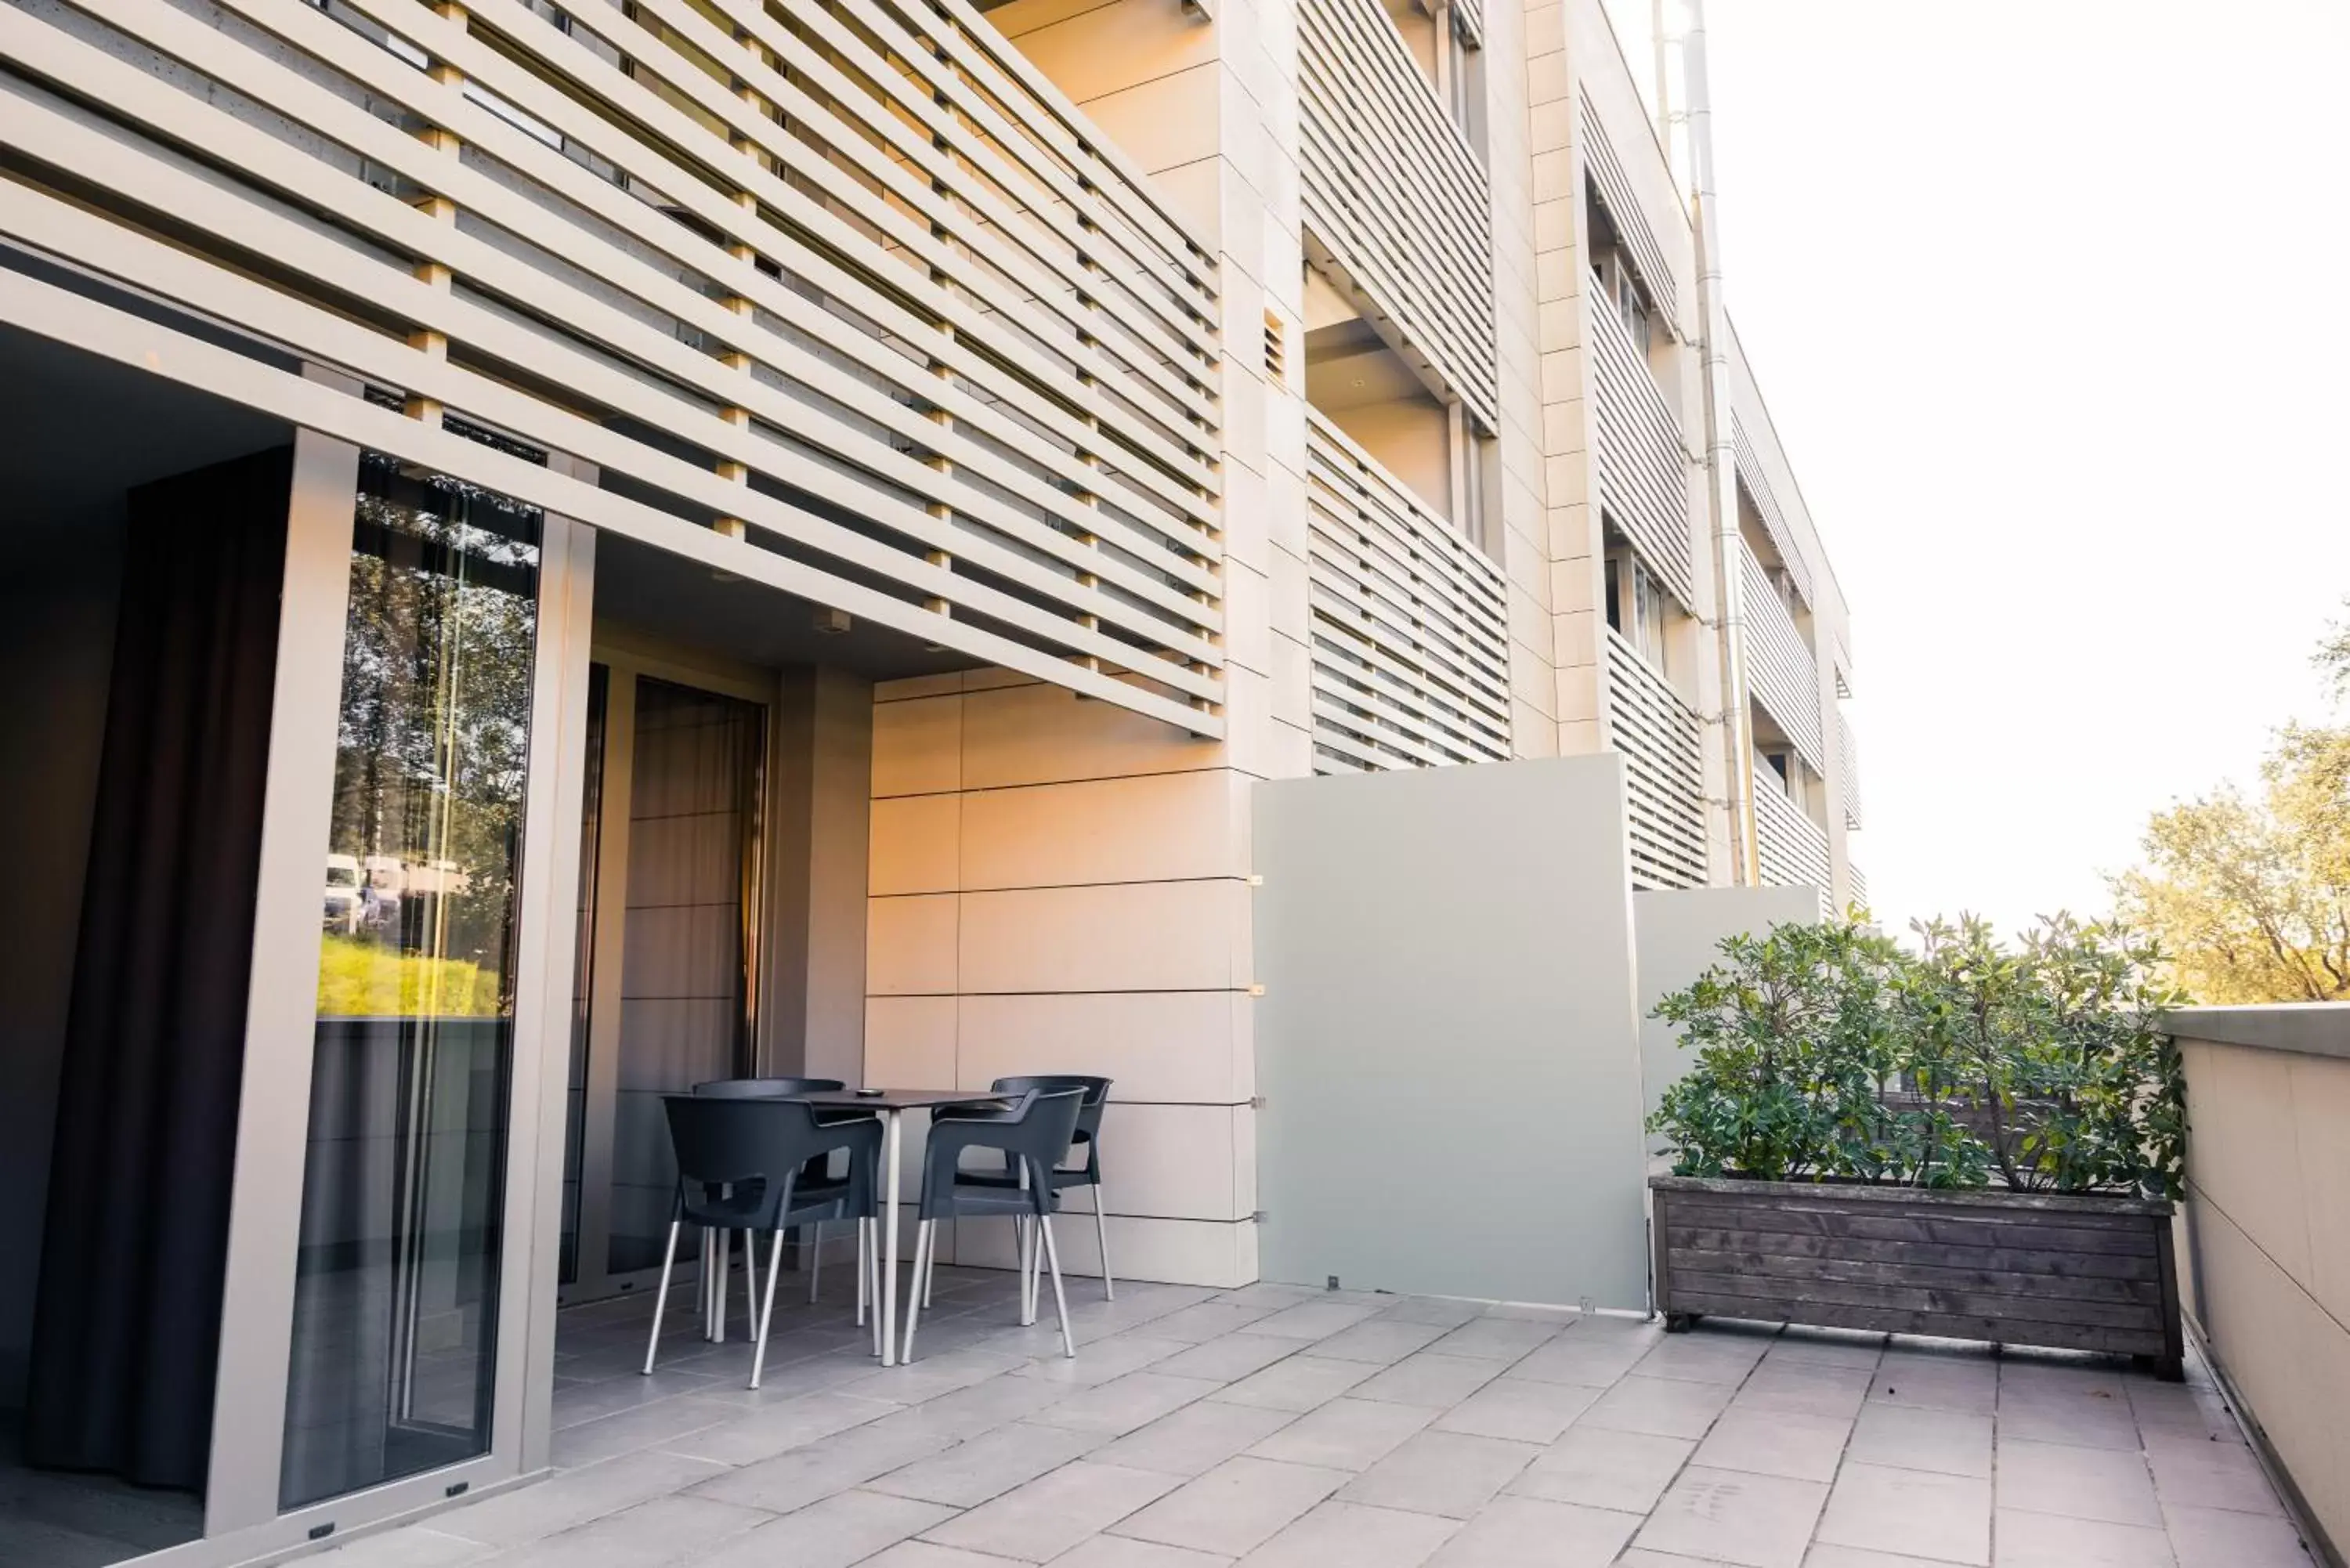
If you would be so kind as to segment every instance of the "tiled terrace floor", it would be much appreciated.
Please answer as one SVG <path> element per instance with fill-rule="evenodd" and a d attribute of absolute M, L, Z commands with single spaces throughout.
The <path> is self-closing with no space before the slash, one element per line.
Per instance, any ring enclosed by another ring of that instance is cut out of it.
<path fill-rule="evenodd" d="M 555 1405 L 558 1476 L 328 1554 L 330 1568 L 491 1563 L 497 1568 L 1003 1568 L 1048 1563 L 1058 1568 L 1569 1568 L 1620 1563 L 1629 1568 L 1923 1568 L 1944 1563 L 2028 1568 L 2309 1568 L 2293 1529 L 2208 1379 L 2170 1386 L 2107 1362 L 1726 1325 L 1673 1338 L 1634 1320 L 1259 1285 L 1228 1293 L 1130 1282 L 1107 1304 L 1093 1281 L 1070 1282 L 1080 1357 L 1064 1361 L 1049 1322 L 1016 1328 L 1009 1275 L 943 1270 L 910 1367 L 879 1370 L 840 1303 L 782 1309 L 764 1389 L 746 1392 L 747 1347 L 704 1345 L 690 1314 L 672 1312 L 661 1372 L 639 1376 L 645 1301 L 607 1303 L 565 1314 Z"/>

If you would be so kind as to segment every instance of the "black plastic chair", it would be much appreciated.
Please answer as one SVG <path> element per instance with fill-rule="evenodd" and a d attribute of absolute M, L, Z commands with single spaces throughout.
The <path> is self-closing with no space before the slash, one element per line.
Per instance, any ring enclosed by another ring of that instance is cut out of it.
<path fill-rule="evenodd" d="M 754 1321 L 756 1346 L 749 1387 L 760 1386 L 785 1229 L 847 1218 L 869 1219 L 877 1212 L 873 1178 L 879 1127 L 822 1124 L 806 1103 L 779 1097 L 671 1095 L 662 1097 L 679 1174 L 643 1372 L 652 1373 L 681 1229 L 690 1222 L 709 1231 L 772 1236 L 767 1280 Z M 852 1151 L 847 1177 L 810 1189 L 800 1180 L 805 1167 L 841 1147 Z"/>
<path fill-rule="evenodd" d="M 1084 1093 L 1071 1151 L 1082 1145 L 1087 1158 L 1082 1166 L 1073 1169 L 1056 1167 L 1050 1171 L 1050 1182 L 1056 1194 L 1078 1187 L 1090 1188 L 1106 1299 L 1115 1299 L 1104 1212 L 1106 1195 L 1102 1183 L 1099 1147 L 1100 1127 L 1112 1080 L 1105 1077 L 1071 1075 L 1005 1076 L 993 1081 L 992 1091 L 1014 1096 L 1034 1089 L 1050 1093 L 1076 1088 Z M 1003 1172 L 963 1173 L 966 1180 L 1017 1186 L 1019 1176 L 1007 1157 Z"/>
<path fill-rule="evenodd" d="M 772 1076 L 707 1081 L 692 1086 L 695 1096 L 717 1097 L 784 1097 L 808 1093 L 841 1091 L 847 1085 L 839 1079 L 802 1076 Z M 865 1324 L 877 1267 L 870 1216 L 860 1216 L 857 1239 L 858 1289 L 856 1321 L 860 1327 Z M 878 1162 L 880 1141 L 879 1118 L 869 1111 L 820 1106 L 815 1112 L 819 1126 L 866 1125 L 874 1127 L 873 1158 Z M 820 1223 L 809 1225 L 808 1301 L 813 1304 L 819 1297 L 822 1235 Z M 839 1179 L 832 1172 L 830 1153 L 811 1160 L 802 1172 L 801 1187 Z M 716 1297 L 719 1324 L 716 1337 L 723 1338 L 723 1294 Z M 716 1275 L 723 1280 L 724 1271 L 723 1256 Z"/>
<path fill-rule="evenodd" d="M 1014 1219 L 1021 1240 L 1022 1324 L 1033 1324 L 1036 1314 L 1032 1257 L 1038 1245 L 1050 1270 L 1065 1354 L 1074 1358 L 1075 1351 L 1050 1218 L 1058 1201 L 1048 1173 L 1066 1159 L 1082 1107 L 1083 1089 L 1051 1090 L 1029 1089 L 1006 1109 L 944 1109 L 934 1114 L 926 1149 L 914 1263 L 901 1364 L 910 1361 L 928 1272 L 935 1261 L 936 1226 L 939 1220 L 998 1215 Z M 995 1176 L 976 1179 L 960 1168 L 962 1155 L 970 1148 L 999 1151 L 1014 1172 L 1026 1172 L 1026 1186 L 1009 1185 Z"/>

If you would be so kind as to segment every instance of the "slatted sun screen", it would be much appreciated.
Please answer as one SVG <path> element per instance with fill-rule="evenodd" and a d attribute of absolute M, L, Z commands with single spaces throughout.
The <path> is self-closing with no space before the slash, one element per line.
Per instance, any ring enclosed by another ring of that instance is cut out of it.
<path fill-rule="evenodd" d="M 1633 886 L 1645 888 L 1696 887 L 1708 883 L 1708 866 L 1700 720 L 1663 675 L 1650 667 L 1629 642 L 1610 628 L 1606 633 L 1609 742 L 1626 759 L 1627 808 Z"/>
<path fill-rule="evenodd" d="M 1848 830 L 1860 830 L 1864 825 L 1856 748 L 1851 728 L 1840 711 L 1835 717 L 1836 735 L 1840 756 L 1842 785 L 1840 805 Z"/>
<path fill-rule="evenodd" d="M 276 414 L 1209 735 L 1222 732 L 1217 302 L 1213 255 L 1067 102 L 962 0 L 646 0 L 560 11 L 540 0 L 335 0 L 323 11 L 299 0 L 38 0 L 0 8 L 0 117 L 21 172 L 0 184 L 0 234 L 276 346 L 162 327 L 20 274 L 0 274 L 0 317 Z M 448 432 L 444 412 L 597 465 L 602 489 Z M 348 398 L 296 377 L 283 352 L 348 371 L 378 395 Z"/>
<path fill-rule="evenodd" d="M 1770 479 L 1761 454 L 1751 440 L 1743 423 L 1732 410 L 1733 450 L 1737 474 L 1763 522 L 1764 528 L 1794 581 L 1796 591 L 1806 606 L 1814 605 L 1812 563 L 1798 546 Z"/>
<path fill-rule="evenodd" d="M 1323 773 L 1503 760 L 1511 754 L 1505 589 L 1498 566 L 1320 414 L 1309 411 L 1309 595 L 1312 633 L 1313 732 L 1316 770 Z"/>
<path fill-rule="evenodd" d="M 1767 578 L 1752 551 L 1741 541 L 1739 548 L 1747 630 L 1748 680 L 1752 695 L 1774 719 L 1814 772 L 1825 776 L 1826 769 L 1817 667 L 1779 592 Z"/>
<path fill-rule="evenodd" d="M 1689 459 L 1680 427 L 1639 352 L 1611 305 L 1593 288 L 1586 292 L 1596 405 L 1597 486 L 1604 509 L 1686 609 L 1695 607 Z"/>
<path fill-rule="evenodd" d="M 1586 170 L 1602 204 L 1631 254 L 1635 265 L 1666 322 L 1677 327 L 1680 318 L 1675 278 L 1614 146 L 1589 98 L 1579 99 L 1578 119 Z"/>
<path fill-rule="evenodd" d="M 1498 430 L 1498 377 L 1490 193 L 1482 169 L 1378 0 L 1300 0 L 1297 10 L 1304 223 L 1311 259 L 1357 292 L 1488 433 Z"/>
<path fill-rule="evenodd" d="M 1826 835 L 1766 775 L 1766 765 L 1758 767 L 1754 793 L 1757 846 L 1757 863 L 1762 884 L 1775 886 L 1814 886 L 1824 890 L 1830 886 L 1831 858 Z"/>

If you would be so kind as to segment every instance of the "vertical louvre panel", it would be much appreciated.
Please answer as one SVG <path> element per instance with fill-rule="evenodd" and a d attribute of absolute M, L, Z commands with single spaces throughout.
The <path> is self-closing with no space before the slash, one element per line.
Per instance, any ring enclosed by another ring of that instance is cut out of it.
<path fill-rule="evenodd" d="M 1856 750 L 1848 722 L 1839 710 L 1835 720 L 1840 763 L 1841 791 L 1841 806 L 1847 830 L 1858 830 L 1864 827 L 1860 789 L 1856 763 Z"/>
<path fill-rule="evenodd" d="M 1636 888 L 1657 888 L 1703 886 L 1709 881 L 1700 719 L 1664 677 L 1649 667 L 1629 642 L 1611 628 L 1606 633 L 1609 742 L 1625 755 L 1632 878 Z"/>
<path fill-rule="evenodd" d="M 1495 565 L 1325 419 L 1309 411 L 1309 589 L 1312 621 L 1313 731 L 1317 771 L 1330 772 L 1506 760 L 1511 752 L 1504 585 Z"/>
<path fill-rule="evenodd" d="M 1489 190 L 1483 171 L 1377 0 L 1301 0 L 1297 8 L 1303 207 L 1309 254 L 1363 296 L 1408 354 L 1419 358 L 1488 432 L 1498 429 L 1498 373 Z"/>
<path fill-rule="evenodd" d="M 1858 867 L 1847 863 L 1846 872 L 1851 904 L 1866 909 L 1868 904 L 1868 892 L 1866 879 Z"/>
<path fill-rule="evenodd" d="M 1826 835 L 1767 775 L 1767 769 L 1759 769 L 1754 792 L 1759 872 L 1763 884 L 1776 886 L 1814 886 L 1825 891 L 1831 884 L 1831 857 Z"/>
<path fill-rule="evenodd" d="M 1579 103 L 1579 124 L 1586 157 L 1586 166 L 1601 201 L 1667 321 L 1680 321 L 1675 276 L 1637 198 L 1620 161 L 1589 99 Z"/>
<path fill-rule="evenodd" d="M 1685 607 L 1694 606 L 1688 458 L 1679 425 L 1619 318 L 1603 299 L 1588 287 L 1585 293 L 1596 404 L 1597 482 L 1602 505 Z"/>
<path fill-rule="evenodd" d="M 406 0 L 351 0 L 330 16 L 297 0 L 222 0 L 229 29 L 159 0 L 96 0 L 51 18 L 0 7 L 0 109 L 16 151 L 119 200 L 130 223 L 18 182 L 0 191 L 0 232 L 196 313 L 240 323 L 300 356 L 345 369 L 426 417 L 367 435 L 368 445 L 432 463 L 442 410 L 593 463 L 623 486 L 571 509 L 590 523 L 702 556 L 691 525 L 717 524 L 741 571 L 945 645 L 1209 733 L 1220 731 L 1219 313 L 1212 252 L 1171 215 L 1086 120 L 962 0 L 821 0 L 781 13 L 750 0 L 588 0 L 572 14 L 502 0 L 441 11 Z M 191 90 L 159 85 L 139 59 L 164 60 Z M 519 475 L 535 500 L 563 507 L 552 482 Z M 171 215 L 176 244 L 153 239 L 149 213 Z M 255 407 L 294 395 L 241 381 Z M 100 107 L 112 127 L 33 83 Z M 201 171 L 171 148 L 201 147 L 213 167 Z"/>
<path fill-rule="evenodd" d="M 1748 676 L 1752 695 L 1769 711 L 1814 772 L 1826 775 L 1817 668 L 1780 594 L 1765 576 L 1752 551 L 1742 543 L 1740 548 L 1747 632 Z"/>
<path fill-rule="evenodd" d="M 1743 423 L 1732 410 L 1732 434 L 1736 472 L 1762 520 L 1767 533 L 1805 606 L 1815 603 L 1810 558 L 1797 545 L 1783 508 L 1766 475 L 1762 460 L 1749 438 Z"/>

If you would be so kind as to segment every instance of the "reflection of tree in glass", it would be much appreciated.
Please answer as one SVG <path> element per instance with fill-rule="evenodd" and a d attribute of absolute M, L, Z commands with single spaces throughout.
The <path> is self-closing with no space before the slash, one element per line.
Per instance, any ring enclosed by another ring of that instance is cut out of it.
<path fill-rule="evenodd" d="M 390 461 L 369 455 L 362 467 L 355 524 L 330 849 L 359 858 L 366 902 L 357 940 L 331 937 L 328 968 L 335 979 L 335 1012 L 504 1013 L 511 1005 L 510 949 L 528 736 L 539 514 L 453 481 L 411 478 Z M 359 944 L 373 952 L 372 967 L 354 963 Z"/>

